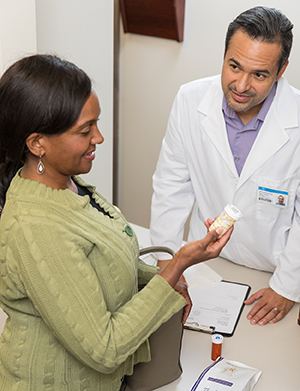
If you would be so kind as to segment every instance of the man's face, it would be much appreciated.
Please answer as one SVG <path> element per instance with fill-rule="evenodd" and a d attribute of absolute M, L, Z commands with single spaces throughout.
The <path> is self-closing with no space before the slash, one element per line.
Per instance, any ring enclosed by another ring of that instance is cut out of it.
<path fill-rule="evenodd" d="M 228 49 L 224 58 L 221 78 L 223 91 L 228 104 L 239 116 L 244 123 L 248 122 L 257 115 L 265 99 L 269 94 L 274 84 L 282 75 L 288 63 L 285 64 L 278 74 L 278 63 L 281 53 L 281 44 L 277 42 L 271 43 L 251 39 L 243 30 L 239 29 L 232 37 L 229 44 Z"/>
<path fill-rule="evenodd" d="M 284 203 L 284 197 L 283 196 L 279 196 L 278 199 L 278 203 L 281 205 L 285 204 Z"/>

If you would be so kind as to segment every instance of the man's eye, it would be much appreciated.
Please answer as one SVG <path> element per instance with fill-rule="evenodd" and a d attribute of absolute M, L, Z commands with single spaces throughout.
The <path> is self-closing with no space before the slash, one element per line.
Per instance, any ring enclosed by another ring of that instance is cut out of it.
<path fill-rule="evenodd" d="M 266 76 L 260 73 L 256 73 L 255 75 L 258 79 L 263 80 L 265 77 Z"/>

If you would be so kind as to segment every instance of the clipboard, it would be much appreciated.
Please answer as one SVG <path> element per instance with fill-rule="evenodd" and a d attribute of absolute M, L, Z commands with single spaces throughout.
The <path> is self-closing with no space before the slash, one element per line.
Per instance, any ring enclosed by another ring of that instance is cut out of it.
<path fill-rule="evenodd" d="M 244 301 L 248 298 L 251 288 L 250 286 L 246 284 L 222 280 L 217 284 L 195 289 L 189 291 L 193 304 L 191 312 L 184 326 L 186 329 L 208 333 L 212 334 L 217 333 L 221 334 L 226 337 L 231 337 L 234 333 L 244 307 Z"/>

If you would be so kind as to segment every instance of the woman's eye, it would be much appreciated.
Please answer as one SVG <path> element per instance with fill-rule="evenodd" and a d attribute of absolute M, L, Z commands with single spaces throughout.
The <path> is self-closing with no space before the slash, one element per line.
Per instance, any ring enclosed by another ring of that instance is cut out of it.
<path fill-rule="evenodd" d="M 81 135 L 85 136 L 89 134 L 91 130 L 91 127 L 86 128 L 83 132 L 82 130 Z"/>

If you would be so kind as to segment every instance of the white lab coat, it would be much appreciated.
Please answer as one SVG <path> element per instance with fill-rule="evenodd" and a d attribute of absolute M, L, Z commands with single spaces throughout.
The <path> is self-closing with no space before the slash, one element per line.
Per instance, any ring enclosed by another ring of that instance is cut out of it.
<path fill-rule="evenodd" d="M 300 126 L 300 92 L 289 85 L 283 76 L 278 82 L 276 95 L 246 161 L 239 178 L 228 141 L 222 110 L 223 94 L 219 75 L 189 83 L 181 87 L 174 102 L 153 181 L 154 192 L 152 201 L 150 230 L 152 243 L 171 247 L 176 251 L 181 246 L 185 222 L 194 204 L 190 225 L 189 240 L 201 239 L 207 233 L 203 222 L 208 218 L 213 219 L 219 215 L 227 204 L 232 203 L 241 210 L 243 217 L 237 222 L 231 239 L 222 252 L 221 256 L 232 261 L 252 268 L 273 272 L 269 286 L 279 294 L 294 301 L 300 301 Z M 286 207 L 266 203 L 258 200 L 258 186 L 282 190 L 289 193 Z"/>

